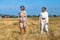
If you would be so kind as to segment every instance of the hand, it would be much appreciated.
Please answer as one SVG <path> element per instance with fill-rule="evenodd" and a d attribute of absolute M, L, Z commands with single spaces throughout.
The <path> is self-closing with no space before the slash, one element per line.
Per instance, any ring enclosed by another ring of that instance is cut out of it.
<path fill-rule="evenodd" d="M 47 25 L 49 23 L 44 24 Z"/>

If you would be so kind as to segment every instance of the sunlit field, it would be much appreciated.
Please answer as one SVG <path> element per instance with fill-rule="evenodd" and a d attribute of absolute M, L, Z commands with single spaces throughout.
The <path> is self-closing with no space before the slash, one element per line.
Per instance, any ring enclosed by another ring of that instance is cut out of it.
<path fill-rule="evenodd" d="M 38 18 L 36 17 L 37 18 L 33 17 L 35 18 L 28 18 L 26 24 L 27 22 L 26 33 L 27 34 L 20 34 L 20 31 L 18 30 L 20 30 L 18 26 L 18 18 L 4 18 L 0 19 L 0 40 L 60 40 L 60 17 L 50 17 L 49 20 L 49 34 L 48 36 L 45 32 L 41 34 L 40 31 L 40 23 L 38 22 L 40 22 Z M 44 29 L 44 31 L 45 31 L 45 30 Z"/>

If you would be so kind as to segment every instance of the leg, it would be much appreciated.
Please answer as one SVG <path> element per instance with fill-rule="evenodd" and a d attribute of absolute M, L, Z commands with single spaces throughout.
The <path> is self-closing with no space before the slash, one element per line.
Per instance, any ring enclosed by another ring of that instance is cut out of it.
<path fill-rule="evenodd" d="M 41 26 L 41 34 L 43 32 L 44 24 L 42 21 Z"/>
<path fill-rule="evenodd" d="M 20 35 L 22 32 L 22 30 L 20 26 Z"/>
<path fill-rule="evenodd" d="M 21 27 L 20 20 L 19 23 L 20 33 L 21 35 Z"/>
<path fill-rule="evenodd" d="M 25 21 L 23 27 L 24 25 L 24 33 L 26 33 L 26 24 Z"/>
<path fill-rule="evenodd" d="M 48 33 L 48 24 L 45 24 L 45 28 L 47 33 Z"/>
<path fill-rule="evenodd" d="M 23 23 L 20 23 L 20 33 L 23 33 Z"/>

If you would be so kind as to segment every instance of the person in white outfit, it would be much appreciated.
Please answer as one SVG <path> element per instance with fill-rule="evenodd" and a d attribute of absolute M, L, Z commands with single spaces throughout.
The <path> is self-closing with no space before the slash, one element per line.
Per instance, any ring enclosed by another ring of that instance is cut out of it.
<path fill-rule="evenodd" d="M 40 15 L 40 20 L 41 28 L 40 26 L 41 30 L 40 29 L 41 32 L 42 34 L 44 27 L 46 29 L 46 33 L 48 33 L 48 12 L 46 11 L 46 7 L 42 7 L 42 13 Z"/>

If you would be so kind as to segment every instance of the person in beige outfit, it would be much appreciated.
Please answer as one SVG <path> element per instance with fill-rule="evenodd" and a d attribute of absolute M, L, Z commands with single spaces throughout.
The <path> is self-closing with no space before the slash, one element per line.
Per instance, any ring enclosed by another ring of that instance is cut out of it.
<path fill-rule="evenodd" d="M 21 11 L 19 13 L 18 17 L 19 21 L 20 33 L 25 33 L 26 31 L 26 23 L 27 15 L 25 9 L 25 7 L 23 6 L 20 7 Z"/>

